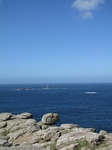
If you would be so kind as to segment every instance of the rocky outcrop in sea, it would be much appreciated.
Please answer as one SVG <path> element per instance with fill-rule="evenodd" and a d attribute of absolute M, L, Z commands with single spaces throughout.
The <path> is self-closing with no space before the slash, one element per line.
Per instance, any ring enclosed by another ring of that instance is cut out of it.
<path fill-rule="evenodd" d="M 112 150 L 112 133 L 106 133 L 108 132 L 101 130 L 98 134 L 94 128 L 83 128 L 76 124 L 61 124 L 60 126 L 56 126 L 56 123 L 60 120 L 59 115 L 60 114 L 55 113 L 51 113 L 45 114 L 42 118 L 40 122 L 36 122 L 31 113 L 26 112 L 18 115 L 14 115 L 10 113 L 1 113 L 0 116 L 0 150 Z"/>

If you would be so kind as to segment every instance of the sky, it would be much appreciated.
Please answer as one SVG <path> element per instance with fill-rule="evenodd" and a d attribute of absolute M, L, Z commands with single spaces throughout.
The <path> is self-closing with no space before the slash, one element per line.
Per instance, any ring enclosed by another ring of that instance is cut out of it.
<path fill-rule="evenodd" d="M 0 0 L 0 84 L 13 83 L 69 83 L 108 82 L 112 82 L 112 0 L 45 0 Z"/>

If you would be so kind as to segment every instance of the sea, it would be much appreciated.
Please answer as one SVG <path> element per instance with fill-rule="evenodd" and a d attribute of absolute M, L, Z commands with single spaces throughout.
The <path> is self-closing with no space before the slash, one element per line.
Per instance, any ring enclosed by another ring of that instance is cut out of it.
<path fill-rule="evenodd" d="M 80 125 L 81 127 L 88 128 L 96 128 L 97 132 L 101 130 L 105 130 L 108 132 L 112 132 L 112 83 L 81 83 L 79 84 L 8 84 L 0 85 L 0 113 L 5 112 L 9 112 L 13 114 L 19 114 L 25 112 L 30 112 L 37 121 L 40 121 L 43 115 L 50 112 L 54 113 L 58 113 L 60 116 L 60 121 L 56 124 L 59 125 L 63 123 L 72 123 Z"/>

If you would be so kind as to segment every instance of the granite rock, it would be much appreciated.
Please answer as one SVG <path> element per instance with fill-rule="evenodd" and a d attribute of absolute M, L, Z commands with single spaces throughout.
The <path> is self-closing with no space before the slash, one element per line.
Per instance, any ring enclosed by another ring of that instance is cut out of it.
<path fill-rule="evenodd" d="M 0 150 L 29 150 L 73 150 L 77 149 L 84 150 L 93 150 L 91 149 L 100 150 L 111 150 L 112 146 L 112 133 L 108 133 L 105 131 L 101 131 L 98 133 L 95 132 L 97 131 L 93 128 L 83 128 L 76 124 L 63 124 L 59 126 L 56 126 L 57 121 L 59 121 L 59 115 L 56 113 L 51 113 L 45 114 L 42 118 L 40 122 L 36 122 L 36 120 L 32 118 L 32 114 L 28 113 L 23 113 L 18 115 L 14 115 L 10 113 L 1 113 L 0 116 Z"/>
<path fill-rule="evenodd" d="M 59 118 L 59 114 L 55 113 L 54 114 L 52 113 L 49 113 L 45 114 L 42 118 L 42 123 L 46 125 L 55 125 L 60 119 Z"/>
<path fill-rule="evenodd" d="M 12 114 L 10 113 L 0 113 L 0 121 L 5 121 L 11 118 Z"/>

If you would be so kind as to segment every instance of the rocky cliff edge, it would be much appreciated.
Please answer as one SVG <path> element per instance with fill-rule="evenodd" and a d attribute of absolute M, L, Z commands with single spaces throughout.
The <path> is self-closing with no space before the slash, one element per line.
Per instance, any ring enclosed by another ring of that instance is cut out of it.
<path fill-rule="evenodd" d="M 83 128 L 76 124 L 61 124 L 60 126 L 56 126 L 57 121 L 60 121 L 59 114 L 55 113 L 51 113 L 45 114 L 42 118 L 40 122 L 36 122 L 31 113 L 26 112 L 18 115 L 14 115 L 10 113 L 1 113 L 0 116 L 0 150 L 112 150 L 112 134 L 102 130 L 98 133 L 95 132 L 97 131 L 93 128 Z"/>

